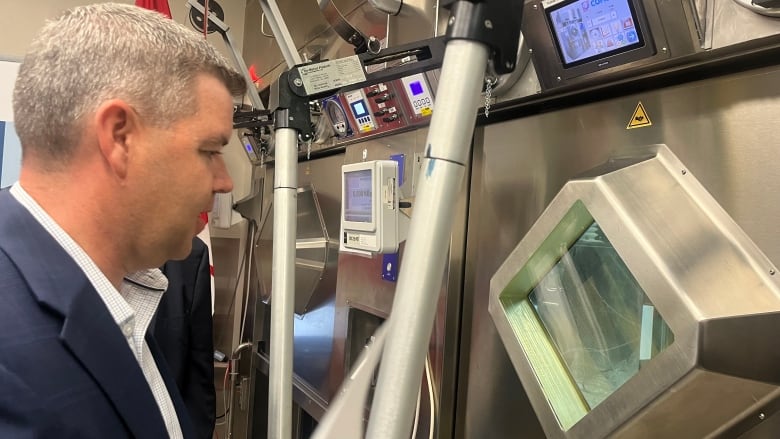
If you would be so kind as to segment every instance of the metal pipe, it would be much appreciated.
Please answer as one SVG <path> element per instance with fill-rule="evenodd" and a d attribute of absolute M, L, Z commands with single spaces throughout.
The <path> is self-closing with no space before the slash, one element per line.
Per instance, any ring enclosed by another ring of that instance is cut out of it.
<path fill-rule="evenodd" d="M 271 28 L 277 43 L 289 68 L 302 63 L 302 59 L 297 51 L 295 44 L 287 27 L 275 0 L 259 0 L 260 5 Z"/>
<path fill-rule="evenodd" d="M 271 311 L 271 324 L 269 386 L 268 438 L 285 439 L 291 438 L 292 404 L 293 319 L 294 315 L 296 231 L 297 223 L 297 130 L 290 128 L 276 128 L 275 133 L 276 152 L 274 174 L 274 202 Z M 286 111 L 277 111 L 277 118 L 282 117 L 280 113 L 286 116 Z"/>
<path fill-rule="evenodd" d="M 228 32 L 224 32 L 222 35 L 226 45 L 230 49 L 229 52 L 234 63 L 234 64 L 244 77 L 247 84 L 247 95 L 252 105 L 255 109 L 265 109 L 256 87 L 249 73 L 249 71 L 242 57 L 236 51 L 232 38 Z"/>
<path fill-rule="evenodd" d="M 243 76 L 247 85 L 247 94 L 253 107 L 257 109 L 264 109 L 262 101 L 250 76 L 246 65 L 243 59 L 237 51 L 233 43 L 232 38 L 229 33 L 229 28 L 226 23 L 217 18 L 214 14 L 206 14 L 204 6 L 200 4 L 195 0 L 188 0 L 188 7 L 194 8 L 201 13 L 204 17 L 208 17 L 208 21 L 216 26 L 222 36 L 232 60 L 235 66 Z"/>
<path fill-rule="evenodd" d="M 403 330 L 403 336 L 389 336 L 385 347 L 366 437 L 373 439 L 405 439 L 409 437 L 414 409 L 442 282 L 442 274 L 446 263 L 455 204 L 467 166 L 482 83 L 488 57 L 488 48 L 480 43 L 456 39 L 447 43 L 437 95 L 436 108 L 433 115 L 427 140 L 426 157 L 422 165 L 423 172 L 417 196 L 389 323 L 391 335 Z"/>
<path fill-rule="evenodd" d="M 240 355 L 242 351 L 248 348 L 252 348 L 253 344 L 250 342 L 245 342 L 237 346 L 232 352 L 230 360 L 230 383 L 229 396 L 230 406 L 233 407 L 234 403 L 234 392 L 236 384 L 236 378 L 239 374 L 238 369 L 238 360 L 240 360 Z M 230 439 L 232 435 L 233 417 L 236 411 L 232 411 L 228 416 L 227 433 L 227 438 Z"/>

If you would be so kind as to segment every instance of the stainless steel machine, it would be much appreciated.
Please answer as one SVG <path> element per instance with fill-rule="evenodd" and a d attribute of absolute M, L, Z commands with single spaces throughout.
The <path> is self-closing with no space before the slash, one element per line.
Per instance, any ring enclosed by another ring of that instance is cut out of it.
<path fill-rule="evenodd" d="M 774 437 L 780 433 L 778 355 L 772 350 L 779 300 L 775 263 L 780 260 L 780 244 L 774 224 L 780 210 L 773 201 L 780 171 L 774 160 L 780 142 L 772 122 L 779 108 L 780 25 L 772 2 L 685 0 L 526 0 L 517 72 L 494 80 L 490 72 L 479 108 L 474 108 L 475 129 L 469 172 L 456 200 L 447 257 L 415 417 L 413 437 L 463 438 L 574 437 Z M 436 105 L 437 71 L 422 75 L 419 90 L 410 80 L 369 85 L 356 94 L 339 94 L 317 102 L 325 133 L 297 156 L 298 202 L 297 273 L 293 347 L 293 437 L 309 438 L 335 399 L 354 362 L 381 323 L 390 317 L 397 288 L 384 256 L 333 255 L 331 241 L 338 236 L 342 192 L 339 171 L 343 164 L 393 158 L 403 165 L 401 199 L 412 204 L 403 211 L 414 218 L 418 184 L 425 172 L 427 120 L 430 113 L 455 111 Z M 277 164 L 272 155 L 265 160 L 262 205 L 249 200 L 236 208 L 261 226 L 252 254 L 246 340 L 255 346 L 238 371 L 249 380 L 247 401 L 234 403 L 231 416 L 246 427 L 247 437 L 267 437 L 270 342 L 271 191 Z M 366 1 L 334 2 L 352 25 L 392 46 L 444 34 L 448 13 L 436 1 L 407 1 L 398 15 L 388 16 Z M 307 58 L 337 58 L 353 53 L 315 4 L 279 1 L 282 15 L 287 14 L 296 48 Z M 284 67 L 269 38 L 263 35 L 257 2 L 247 2 L 245 56 L 270 84 Z M 428 94 L 433 103 L 427 110 L 414 104 L 415 91 Z M 371 106 L 368 122 L 350 104 L 361 100 Z M 391 106 L 404 116 L 385 122 Z M 403 261 L 407 242 L 395 257 Z"/>

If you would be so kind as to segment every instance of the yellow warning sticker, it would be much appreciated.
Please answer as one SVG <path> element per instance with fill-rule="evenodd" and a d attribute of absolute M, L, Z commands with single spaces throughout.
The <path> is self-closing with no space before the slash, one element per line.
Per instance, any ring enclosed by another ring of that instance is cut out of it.
<path fill-rule="evenodd" d="M 626 128 L 627 129 L 646 127 L 652 125 L 652 123 L 643 105 L 640 100 Z"/>

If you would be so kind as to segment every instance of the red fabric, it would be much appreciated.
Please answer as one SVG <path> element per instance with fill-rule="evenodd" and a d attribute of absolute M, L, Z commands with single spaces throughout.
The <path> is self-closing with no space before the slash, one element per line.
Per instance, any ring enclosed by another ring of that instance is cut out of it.
<path fill-rule="evenodd" d="M 156 11 L 161 13 L 167 17 L 172 18 L 168 2 L 167 0 L 136 0 L 135 5 L 143 8 Z"/>

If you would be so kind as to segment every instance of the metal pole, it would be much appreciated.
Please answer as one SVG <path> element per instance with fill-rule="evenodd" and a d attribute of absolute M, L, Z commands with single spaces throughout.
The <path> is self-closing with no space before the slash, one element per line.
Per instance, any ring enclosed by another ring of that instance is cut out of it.
<path fill-rule="evenodd" d="M 276 150 L 274 176 L 274 202 L 272 274 L 269 391 L 268 437 L 275 439 L 287 439 L 291 437 L 292 413 L 293 320 L 294 316 L 296 230 L 297 222 L 297 130 L 290 128 L 276 128 L 275 133 Z M 276 115 L 277 119 L 287 117 L 287 110 L 279 110 Z"/>
<path fill-rule="evenodd" d="M 265 109 L 255 85 L 251 78 L 247 67 L 243 59 L 236 51 L 232 38 L 228 32 L 224 32 L 222 35 L 228 48 L 234 63 L 237 67 L 244 77 L 247 84 L 247 94 L 252 105 L 256 109 Z"/>
<path fill-rule="evenodd" d="M 234 393 L 236 385 L 236 379 L 239 374 L 238 368 L 242 350 L 250 349 L 253 347 L 253 343 L 249 342 L 244 342 L 235 348 L 232 353 L 229 361 L 230 369 L 229 375 L 230 375 L 229 403 L 229 407 L 235 407 L 234 400 Z M 232 439 L 232 429 L 234 416 L 231 415 L 227 416 L 228 420 L 227 429 L 227 439 Z"/>
<path fill-rule="evenodd" d="M 488 57 L 488 46 L 471 41 L 455 39 L 447 43 L 437 95 L 436 108 L 433 115 L 427 140 L 426 157 L 422 165 L 422 177 L 416 199 L 390 319 L 390 332 L 383 355 L 366 437 L 372 439 L 409 439 L 416 401 L 433 323 L 449 246 L 455 202 L 463 180 L 469 156 L 480 92 Z"/>
<path fill-rule="evenodd" d="M 302 64 L 301 58 L 297 51 L 296 47 L 275 0 L 259 0 L 260 5 L 271 27 L 274 36 L 286 62 L 288 67 L 292 68 L 293 66 Z"/>
<path fill-rule="evenodd" d="M 242 57 L 238 53 L 234 46 L 232 38 L 229 33 L 229 27 L 222 21 L 218 19 L 214 14 L 208 15 L 208 21 L 216 26 L 229 50 L 229 53 L 237 69 L 242 73 L 247 85 L 247 93 L 253 107 L 257 109 L 264 109 L 262 102 L 251 78 L 245 63 Z M 204 6 L 200 4 L 195 0 L 188 0 L 188 6 L 194 8 L 206 17 Z"/>

